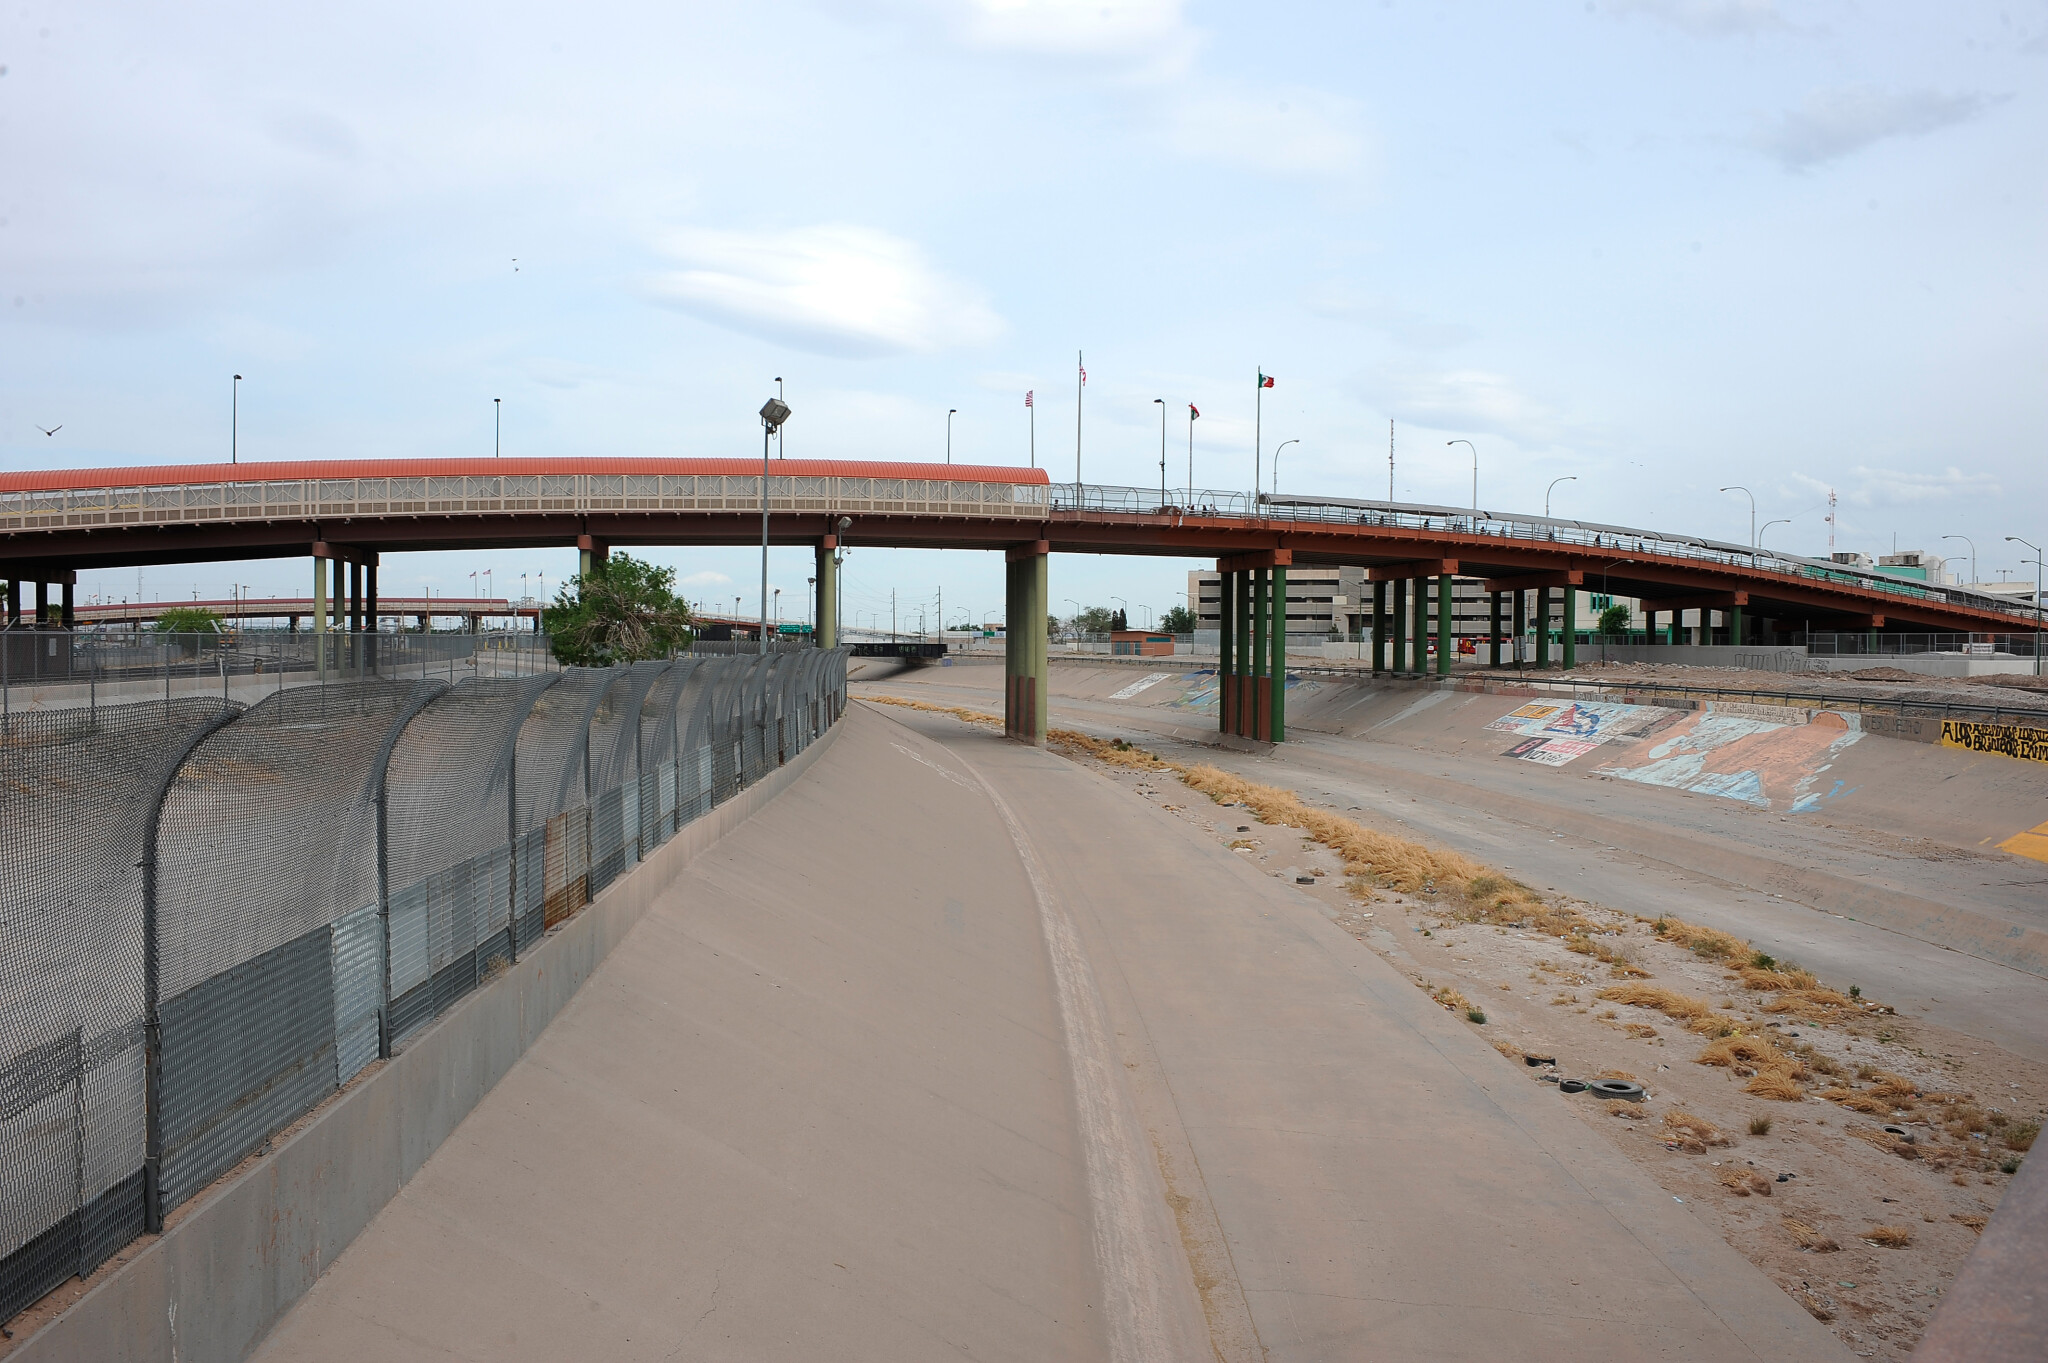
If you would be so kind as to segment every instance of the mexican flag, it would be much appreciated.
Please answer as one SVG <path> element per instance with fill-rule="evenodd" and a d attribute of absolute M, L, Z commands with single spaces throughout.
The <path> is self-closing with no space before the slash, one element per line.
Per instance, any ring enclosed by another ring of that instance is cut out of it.
<path fill-rule="evenodd" d="M 1270 376 L 1264 375 L 1262 369 L 1258 375 L 1258 387 L 1263 389 L 1275 387 L 1275 380 Z"/>

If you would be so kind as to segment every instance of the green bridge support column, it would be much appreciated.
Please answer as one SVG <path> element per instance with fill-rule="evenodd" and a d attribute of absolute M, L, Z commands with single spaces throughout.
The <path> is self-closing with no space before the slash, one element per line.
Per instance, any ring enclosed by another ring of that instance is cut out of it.
<path fill-rule="evenodd" d="M 1044 745 L 1048 699 L 1047 688 L 1048 543 L 1043 540 L 1011 547 L 1006 553 L 1005 736 L 1036 746 Z"/>
<path fill-rule="evenodd" d="M 1645 631 L 1645 643 L 1654 644 L 1658 642 L 1656 635 L 1656 623 L 1657 611 L 1644 611 Z"/>
<path fill-rule="evenodd" d="M 1527 633 L 1527 610 L 1526 593 L 1522 588 L 1513 591 L 1513 620 L 1514 638 L 1519 648 Z"/>
<path fill-rule="evenodd" d="M 1285 740 L 1285 676 L 1287 597 L 1287 570 L 1285 566 L 1275 566 L 1270 572 L 1272 607 L 1269 661 L 1270 671 L 1269 729 L 1265 737 L 1274 744 Z"/>
<path fill-rule="evenodd" d="M 1411 606 L 1410 638 L 1412 651 L 1410 671 L 1417 676 L 1428 675 L 1429 623 L 1428 577 L 1414 579 Z"/>
<path fill-rule="evenodd" d="M 817 647 L 828 649 L 837 648 L 838 578 L 837 537 L 827 534 L 815 550 L 815 576 L 816 582 L 813 639 Z M 1006 624 L 1006 657 L 1007 653 L 1007 639 L 1013 635 L 1013 630 Z"/>
<path fill-rule="evenodd" d="M 1562 667 L 1568 671 L 1576 666 L 1576 613 L 1579 591 L 1577 587 L 1568 585 L 1563 588 Z"/>
<path fill-rule="evenodd" d="M 1231 733 L 1244 737 L 1250 732 L 1247 714 L 1246 698 L 1249 693 L 1254 666 L 1255 632 L 1255 601 L 1254 584 L 1250 572 L 1241 570 L 1234 574 L 1237 581 L 1238 643 L 1233 684 Z"/>
<path fill-rule="evenodd" d="M 1744 611 L 1741 605 L 1731 607 L 1726 613 L 1730 645 L 1739 646 L 1747 642 L 1744 637 Z"/>
<path fill-rule="evenodd" d="M 1437 577 L 1437 659 L 1436 671 L 1439 676 L 1451 674 L 1454 646 L 1452 618 L 1454 596 L 1452 575 L 1444 574 Z"/>
<path fill-rule="evenodd" d="M 1498 668 L 1502 666 L 1503 638 L 1503 592 L 1495 591 L 1491 595 L 1490 629 L 1491 667 Z"/>
<path fill-rule="evenodd" d="M 1405 580 L 1396 580 L 1390 584 L 1390 610 L 1389 625 L 1390 647 L 1390 671 L 1398 674 L 1407 671 L 1406 630 L 1407 623 L 1406 610 L 1407 584 Z"/>
<path fill-rule="evenodd" d="M 1378 675 L 1386 670 L 1386 652 L 1387 632 L 1385 619 L 1386 599 L 1386 584 L 1382 582 L 1373 582 L 1372 624 L 1373 672 Z"/>
<path fill-rule="evenodd" d="M 1550 590 L 1547 586 L 1535 589 L 1536 664 L 1538 668 L 1548 670 L 1550 663 Z"/>
<path fill-rule="evenodd" d="M 1250 574 L 1253 596 L 1253 613 L 1251 669 L 1247 687 L 1245 736 L 1263 739 L 1267 728 L 1269 697 L 1263 685 L 1269 664 L 1271 620 L 1271 573 L 1269 569 L 1253 569 Z"/>
<path fill-rule="evenodd" d="M 1219 733 L 1233 733 L 1231 705 L 1235 694 L 1235 651 L 1237 647 L 1235 584 L 1236 573 L 1222 571 L 1219 580 L 1219 653 L 1216 671 Z"/>

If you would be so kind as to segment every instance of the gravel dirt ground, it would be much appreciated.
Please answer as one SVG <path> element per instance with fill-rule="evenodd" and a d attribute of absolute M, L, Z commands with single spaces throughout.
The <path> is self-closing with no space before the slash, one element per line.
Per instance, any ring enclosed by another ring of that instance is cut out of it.
<path fill-rule="evenodd" d="M 1875 987 L 1852 1004 L 1816 1007 L 1778 989 L 1747 988 L 1744 955 L 1703 955 L 1658 931 L 1661 895 L 1604 904 L 1536 876 L 1529 888 L 1591 926 L 1574 944 L 1526 924 L 1477 921 L 1459 895 L 1391 889 L 1349 878 L 1337 854 L 1294 828 L 1261 819 L 1249 805 L 1219 806 L 1166 771 L 1138 770 L 1078 753 L 1136 794 L 1173 813 L 1316 903 L 1326 917 L 1393 965 L 1495 1048 L 1516 1078 L 1541 1087 L 1709 1223 L 1859 1357 L 1906 1357 L 2001 1196 L 2048 1108 L 2048 1066 L 1967 1030 L 1894 1009 Z M 1296 789 L 1313 806 L 1401 838 L 1415 830 L 1374 810 L 1318 797 L 1280 761 L 1162 740 L 1122 730 L 1179 764 L 1212 761 L 1243 777 Z M 1753 1039 L 1798 1075 L 1783 1098 L 1752 1093 L 1757 1071 L 1738 1054 L 1733 1064 L 1701 1064 L 1701 1053 L 1729 1039 Z M 1641 1082 L 1644 1102 L 1600 1102 L 1591 1092 L 1563 1093 L 1559 1081 L 1609 1076 Z M 894 687 L 935 700 L 967 678 L 925 671 Z M 1650 994 L 1603 999 L 1600 994 L 1633 985 L 1672 991 L 1677 1003 Z M 1814 986 L 1847 990 L 1856 980 L 1825 978 Z M 1797 968 L 1780 960 L 1773 978 Z"/>

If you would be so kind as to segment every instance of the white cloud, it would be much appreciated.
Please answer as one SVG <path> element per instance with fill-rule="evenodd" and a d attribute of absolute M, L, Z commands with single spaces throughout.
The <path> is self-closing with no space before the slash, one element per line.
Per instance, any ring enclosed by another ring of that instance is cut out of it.
<path fill-rule="evenodd" d="M 1182 50 L 1190 38 L 1182 23 L 1182 0 L 954 0 L 945 6 L 956 29 L 966 41 L 975 46 L 1066 56 L 1126 56 L 1157 57 L 1163 48 Z"/>
<path fill-rule="evenodd" d="M 1477 370 L 1396 373 L 1369 385 L 1371 397 L 1397 420 L 1447 431 L 1474 431 L 1506 436 L 1525 446 L 1539 446 L 1555 440 L 1561 424 L 1555 412 L 1522 391 L 1506 376 Z"/>
<path fill-rule="evenodd" d="M 678 584 L 687 587 L 701 587 L 731 585 L 734 580 L 727 574 L 713 570 L 704 570 L 682 577 Z"/>
<path fill-rule="evenodd" d="M 676 233 L 663 245 L 682 268 L 650 277 L 645 288 L 653 299 L 745 332 L 822 354 L 859 358 L 982 344 L 1005 329 L 979 290 L 934 268 L 915 244 L 873 229 L 849 225 L 823 225 L 758 233 L 697 229 Z"/>
<path fill-rule="evenodd" d="M 1985 499 L 1998 497 L 2002 490 L 1996 478 L 1988 473 L 1968 473 L 1953 466 L 1931 471 L 1903 471 L 1859 466 L 1853 471 L 1860 483 L 1844 495 L 1842 500 L 1857 507 L 1894 506 L 1954 502 L 1964 498 L 1970 506 L 1979 504 Z"/>
<path fill-rule="evenodd" d="M 1388 299 L 1357 296 L 1336 288 L 1316 294 L 1308 303 L 1310 310 L 1324 317 L 1351 322 L 1383 333 L 1398 344 L 1414 350 L 1434 350 L 1452 348 L 1476 338 L 1477 332 L 1467 325 L 1439 321 L 1426 317 Z"/>
<path fill-rule="evenodd" d="M 1755 144 L 1790 170 L 1801 171 L 1841 158 L 1885 139 L 1925 135 L 1972 119 L 1996 102 L 1978 94 L 1948 95 L 1928 90 L 1888 92 L 1860 85 L 1814 92 L 1800 108 L 1782 113 L 1756 135 Z"/>
<path fill-rule="evenodd" d="M 1296 87 L 1255 92 L 1212 85 L 1191 87 L 1166 98 L 1159 109 L 1167 142 L 1182 154 L 1251 170 L 1314 175 L 1340 175 L 1355 169 L 1364 157 L 1365 145 L 1354 101 L 1316 90 Z"/>
<path fill-rule="evenodd" d="M 1645 14 L 1695 36 L 1720 37 L 1789 28 L 1774 0 L 1607 0 L 1607 11 L 1620 15 Z"/>

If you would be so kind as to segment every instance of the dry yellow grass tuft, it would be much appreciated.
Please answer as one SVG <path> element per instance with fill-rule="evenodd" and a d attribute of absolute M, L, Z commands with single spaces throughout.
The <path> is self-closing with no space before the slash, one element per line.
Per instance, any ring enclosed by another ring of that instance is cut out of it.
<path fill-rule="evenodd" d="M 1655 1028 L 1646 1024 L 1638 1023 L 1627 1023 L 1624 1028 L 1625 1032 L 1631 1039 L 1648 1040 L 1656 1038 L 1659 1034 Z"/>
<path fill-rule="evenodd" d="M 912 699 L 891 696 L 871 695 L 860 698 L 875 703 L 902 707 L 924 712 L 945 714 L 970 723 L 1000 726 L 1003 721 L 997 716 L 960 707 L 939 705 Z"/>
<path fill-rule="evenodd" d="M 1818 988 L 1818 981 L 1810 972 L 1795 968 L 1766 968 L 1751 964 L 1739 967 L 1738 971 L 1747 989 L 1756 991 L 1809 990 Z"/>
<path fill-rule="evenodd" d="M 1874 1116 L 1888 1115 L 1892 1108 L 1892 1104 L 1856 1090 L 1839 1087 L 1831 1087 L 1821 1092 L 1819 1096 L 1851 1110 Z"/>
<path fill-rule="evenodd" d="M 1951 1213 L 1950 1219 L 1969 1228 L 1980 1235 L 1988 1221 L 1988 1217 L 1981 1214 L 1967 1213 Z"/>
<path fill-rule="evenodd" d="M 1648 1115 L 1640 1104 L 1621 1100 L 1609 1100 L 1602 1104 L 1610 1116 L 1630 1120 L 1644 1120 Z"/>
<path fill-rule="evenodd" d="M 1881 1097 L 1899 1099 L 1911 1099 L 1918 1095 L 1918 1086 L 1916 1082 L 1891 1073 L 1880 1071 L 1875 1073 L 1871 1092 Z"/>
<path fill-rule="evenodd" d="M 1810 1224 L 1791 1216 L 1786 1216 L 1782 1218 L 1783 1226 L 1802 1249 L 1817 1253 L 1837 1252 L 1840 1247 L 1835 1241 Z"/>
<path fill-rule="evenodd" d="M 1905 1248 L 1912 1243 L 1912 1233 L 1909 1227 L 1889 1225 L 1877 1225 L 1869 1228 L 1864 1234 L 1862 1238 L 1880 1246 L 1890 1248 Z"/>
<path fill-rule="evenodd" d="M 1429 989 L 1430 997 L 1442 1007 L 1455 1013 L 1462 1013 L 1472 1009 L 1473 1005 L 1459 990 L 1447 985 Z"/>
<path fill-rule="evenodd" d="M 1661 986 L 1631 983 L 1608 987 L 1598 992 L 1599 999 L 1652 1009 L 1680 1022 L 1690 1023 L 1714 1017 L 1713 1007 L 1708 1002 Z"/>
<path fill-rule="evenodd" d="M 1769 1002 L 1762 1005 L 1762 1012 L 1780 1015 L 1790 1015 L 1805 1021 L 1820 1023 L 1836 1021 L 1862 1010 L 1856 1000 L 1831 989 L 1817 988 L 1802 990 L 1787 990 L 1779 993 Z"/>
<path fill-rule="evenodd" d="M 1665 917 L 1654 920 L 1653 929 L 1663 938 L 1686 948 L 1703 958 L 1726 961 L 1747 961 L 1755 954 L 1750 944 L 1726 932 L 1693 924 L 1677 919 Z"/>
<path fill-rule="evenodd" d="M 1711 1041 L 1695 1058 L 1695 1063 L 1736 1069 L 1738 1074 L 1774 1069 L 1797 1073 L 1800 1061 L 1778 1050 L 1774 1044 L 1765 1037 L 1738 1034 Z"/>
<path fill-rule="evenodd" d="M 1767 1197 L 1772 1194 L 1773 1182 L 1771 1178 L 1752 1169 L 1730 1166 L 1722 1169 L 1718 1176 L 1719 1182 L 1736 1196 L 1749 1196 L 1753 1194 Z"/>
<path fill-rule="evenodd" d="M 1671 1131 L 1673 1139 L 1688 1153 L 1701 1153 L 1709 1147 L 1725 1147 L 1733 1143 L 1712 1121 L 1682 1110 L 1675 1110 L 1664 1114 L 1663 1122 Z"/>
<path fill-rule="evenodd" d="M 1745 1091 L 1754 1095 L 1778 1101 L 1802 1101 L 1805 1091 L 1792 1076 L 1783 1071 L 1772 1070 L 1759 1073 L 1745 1086 Z"/>

